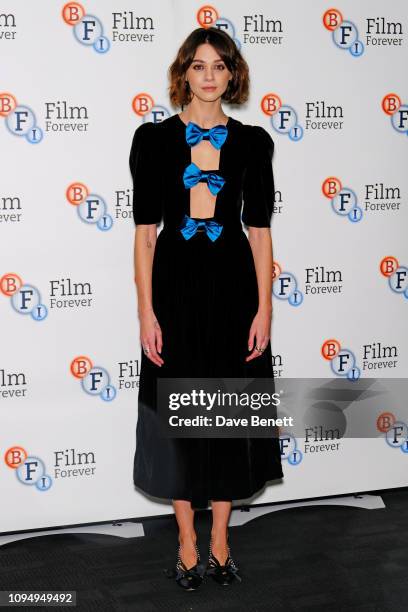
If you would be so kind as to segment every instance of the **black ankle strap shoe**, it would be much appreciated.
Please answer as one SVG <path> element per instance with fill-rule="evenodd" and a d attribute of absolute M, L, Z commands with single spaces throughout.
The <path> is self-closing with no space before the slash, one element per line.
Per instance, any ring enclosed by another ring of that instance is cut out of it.
<path fill-rule="evenodd" d="M 242 578 L 239 572 L 240 570 L 232 558 L 227 537 L 227 542 L 228 556 L 223 566 L 214 555 L 212 549 L 212 541 L 210 538 L 209 555 L 207 567 L 205 573 L 210 576 L 219 584 L 223 586 L 229 585 L 235 581 L 242 582 Z"/>
<path fill-rule="evenodd" d="M 165 569 L 164 572 L 168 578 L 174 578 L 180 587 L 187 591 L 192 591 L 198 589 L 203 580 L 205 569 L 200 560 L 200 554 L 197 545 L 195 545 L 197 556 L 197 563 L 189 569 L 187 568 L 181 559 L 180 554 L 180 546 L 179 544 L 176 567 L 173 569 Z"/>

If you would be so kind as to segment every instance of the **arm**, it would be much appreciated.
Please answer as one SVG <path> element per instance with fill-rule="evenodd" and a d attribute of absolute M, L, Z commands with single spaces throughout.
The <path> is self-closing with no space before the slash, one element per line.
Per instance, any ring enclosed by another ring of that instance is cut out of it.
<path fill-rule="evenodd" d="M 133 180 L 133 217 L 136 227 L 134 239 L 134 277 L 137 291 L 138 311 L 141 344 L 146 356 L 156 365 L 161 366 L 164 362 L 159 354 L 162 349 L 162 333 L 153 309 L 152 290 L 152 279 L 153 261 L 157 238 L 157 225 L 162 219 L 162 192 L 160 180 L 154 173 L 154 163 L 159 145 L 158 140 L 157 126 L 150 122 L 142 124 L 136 129 L 132 143 L 129 160 L 130 168 Z"/>
<path fill-rule="evenodd" d="M 137 291 L 139 326 L 140 324 L 140 340 L 143 348 L 147 346 L 150 350 L 147 356 L 160 367 L 164 362 L 160 355 L 162 348 L 162 335 L 160 327 L 153 310 L 152 299 L 152 274 L 153 260 L 157 237 L 157 224 L 141 224 L 136 226 L 134 242 L 134 272 Z"/>
<path fill-rule="evenodd" d="M 250 126 L 249 150 L 251 154 L 248 160 L 243 187 L 244 205 L 242 215 L 242 220 L 248 227 L 248 237 L 254 260 L 258 287 L 258 310 L 254 318 L 249 333 L 248 350 L 253 352 L 245 358 L 247 362 L 262 355 L 256 348 L 265 348 L 270 340 L 270 336 L 272 313 L 272 294 L 273 264 L 272 241 L 270 227 L 275 195 L 273 171 L 271 162 L 274 148 L 273 140 L 267 131 L 258 126 Z"/>
<path fill-rule="evenodd" d="M 270 228 L 261 228 L 249 227 L 249 240 L 254 259 L 257 277 L 259 302 L 259 309 L 272 312 L 272 287 L 273 265 L 272 240 Z"/>
<path fill-rule="evenodd" d="M 247 362 L 263 354 L 256 350 L 256 346 L 265 348 L 270 338 L 270 334 L 272 314 L 272 282 L 273 266 L 272 243 L 270 228 L 249 227 L 248 234 L 249 241 L 253 255 L 257 278 L 259 303 L 258 310 L 250 329 L 248 343 L 248 349 L 253 351 L 246 359 Z"/>

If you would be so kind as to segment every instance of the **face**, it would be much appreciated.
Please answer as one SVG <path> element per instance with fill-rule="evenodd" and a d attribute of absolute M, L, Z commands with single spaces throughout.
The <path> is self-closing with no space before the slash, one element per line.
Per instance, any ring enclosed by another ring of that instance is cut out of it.
<path fill-rule="evenodd" d="M 233 76 L 215 49 L 209 43 L 205 43 L 197 47 L 193 60 L 186 73 L 186 79 L 189 83 L 191 89 L 195 96 L 204 101 L 213 101 L 219 98 L 227 88 L 229 79 Z"/>

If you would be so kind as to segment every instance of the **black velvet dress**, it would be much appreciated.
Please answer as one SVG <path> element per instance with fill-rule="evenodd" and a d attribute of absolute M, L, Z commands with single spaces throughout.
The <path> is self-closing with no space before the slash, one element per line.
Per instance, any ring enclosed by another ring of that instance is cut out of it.
<path fill-rule="evenodd" d="M 274 198 L 274 184 L 271 160 L 274 146 L 271 136 L 263 127 L 244 124 L 230 116 L 227 123 L 228 134 L 220 150 L 219 168 L 215 171 L 226 181 L 217 194 L 214 216 L 210 219 L 223 227 L 216 240 L 211 240 L 202 226 L 187 240 L 181 230 L 185 215 L 190 216 L 190 189 L 184 184 L 183 173 L 191 161 L 191 148 L 186 139 L 186 123 L 176 114 L 159 123 L 145 122 L 135 130 L 130 155 L 130 167 L 133 179 L 133 215 L 136 224 L 164 223 L 156 241 L 152 273 L 152 297 L 154 313 L 161 327 L 163 338 L 163 366 L 158 366 L 148 359 L 141 347 L 141 358 L 134 466 L 134 484 L 143 491 L 157 498 L 190 500 L 193 508 L 206 508 L 211 500 L 239 500 L 249 498 L 269 481 L 283 476 L 278 438 L 163 438 L 158 435 L 156 382 L 158 377 L 274 377 L 270 342 L 261 356 L 247 363 L 249 330 L 258 307 L 258 289 L 253 255 L 241 222 L 253 227 L 270 227 Z"/>

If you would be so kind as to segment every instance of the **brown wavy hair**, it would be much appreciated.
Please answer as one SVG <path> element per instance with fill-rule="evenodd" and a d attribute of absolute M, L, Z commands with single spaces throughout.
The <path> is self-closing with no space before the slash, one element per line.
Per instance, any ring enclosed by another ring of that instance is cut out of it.
<path fill-rule="evenodd" d="M 224 62 L 232 77 L 221 99 L 230 104 L 241 104 L 247 101 L 249 94 L 249 67 L 232 38 L 228 34 L 216 27 L 204 28 L 200 27 L 192 31 L 182 44 L 175 59 L 169 68 L 168 72 L 170 84 L 168 89 L 170 101 L 174 106 L 182 108 L 192 100 L 192 93 L 188 84 L 185 80 L 185 74 L 193 60 L 197 47 L 202 44 L 207 43 L 211 44 Z"/>

